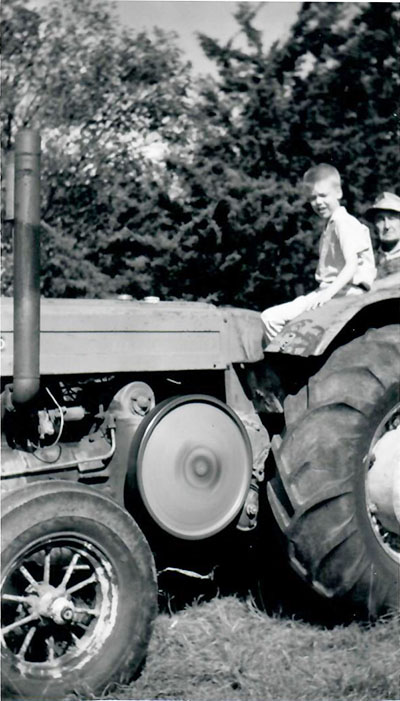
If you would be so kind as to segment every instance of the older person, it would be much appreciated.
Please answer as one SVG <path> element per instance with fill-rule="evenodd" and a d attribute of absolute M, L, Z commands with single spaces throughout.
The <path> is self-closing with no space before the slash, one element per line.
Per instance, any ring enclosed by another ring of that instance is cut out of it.
<path fill-rule="evenodd" d="M 381 278 L 391 273 L 400 271 L 400 197 L 394 193 L 388 192 L 384 192 L 378 196 L 374 203 L 367 211 L 366 216 L 373 224 L 379 239 L 379 249 L 377 253 L 377 277 Z"/>

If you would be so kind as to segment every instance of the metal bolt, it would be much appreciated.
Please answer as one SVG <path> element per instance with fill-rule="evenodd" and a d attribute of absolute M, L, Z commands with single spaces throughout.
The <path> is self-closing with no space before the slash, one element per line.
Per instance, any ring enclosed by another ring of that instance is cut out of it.
<path fill-rule="evenodd" d="M 70 608 L 66 607 L 62 610 L 61 614 L 61 618 L 65 621 L 69 621 L 72 620 L 73 616 L 73 610 Z"/>

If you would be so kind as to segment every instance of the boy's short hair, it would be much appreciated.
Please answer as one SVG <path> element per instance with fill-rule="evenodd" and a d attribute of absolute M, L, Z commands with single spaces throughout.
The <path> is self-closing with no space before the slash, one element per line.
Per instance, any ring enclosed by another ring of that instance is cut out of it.
<path fill-rule="evenodd" d="M 332 180 L 338 187 L 341 187 L 341 177 L 339 172 L 333 165 L 322 163 L 312 167 L 306 171 L 303 177 L 303 184 L 306 186 L 311 186 L 318 182 L 323 180 L 328 179 Z"/>

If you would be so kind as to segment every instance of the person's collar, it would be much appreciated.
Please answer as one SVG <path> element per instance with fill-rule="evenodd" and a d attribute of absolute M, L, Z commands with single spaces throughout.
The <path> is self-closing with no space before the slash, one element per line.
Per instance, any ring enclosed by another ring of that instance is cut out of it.
<path fill-rule="evenodd" d="M 338 218 L 340 218 L 344 211 L 345 213 L 346 211 L 345 206 L 339 205 L 334 211 L 328 221 L 327 224 L 328 225 L 331 223 L 337 222 Z"/>
<path fill-rule="evenodd" d="M 380 255 L 383 261 L 384 260 L 390 260 L 394 258 L 396 258 L 400 256 L 400 239 L 395 246 L 389 251 L 384 251 L 380 248 Z"/>

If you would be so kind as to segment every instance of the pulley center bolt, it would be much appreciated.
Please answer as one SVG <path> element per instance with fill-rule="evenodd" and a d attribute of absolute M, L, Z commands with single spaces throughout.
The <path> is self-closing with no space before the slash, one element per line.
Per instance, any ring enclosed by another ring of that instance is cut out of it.
<path fill-rule="evenodd" d="M 198 457 L 194 462 L 194 471 L 199 477 L 206 475 L 208 471 L 210 466 L 206 459 L 204 458 Z"/>
<path fill-rule="evenodd" d="M 214 451 L 207 446 L 196 446 L 190 450 L 183 460 L 183 473 L 187 482 L 196 488 L 209 488 L 218 481 L 220 472 L 220 467 L 218 458 Z"/>

